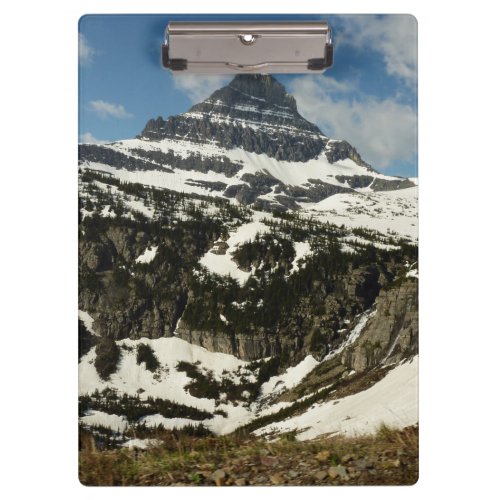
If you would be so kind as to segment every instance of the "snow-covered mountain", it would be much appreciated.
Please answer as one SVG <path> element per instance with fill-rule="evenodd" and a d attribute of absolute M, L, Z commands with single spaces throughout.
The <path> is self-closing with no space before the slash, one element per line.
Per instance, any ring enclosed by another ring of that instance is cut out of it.
<path fill-rule="evenodd" d="M 206 100 L 193 106 L 188 112 L 167 119 L 159 118 L 150 120 L 137 138 L 100 145 L 92 144 L 80 144 L 79 158 L 82 166 L 107 172 L 121 180 L 168 188 L 186 193 L 209 194 L 222 196 L 259 209 L 297 210 L 322 201 L 336 194 L 374 193 L 414 187 L 412 180 L 386 176 L 375 171 L 360 156 L 354 147 L 344 140 L 328 139 L 318 128 L 298 113 L 295 100 L 276 79 L 268 75 L 238 75 L 226 86 L 216 91 Z"/>
<path fill-rule="evenodd" d="M 80 294 L 80 423 L 108 436 L 110 432 L 135 437 L 139 428 L 146 435 L 158 426 L 224 434 L 238 430 L 267 436 L 290 431 L 303 440 L 322 435 L 371 433 L 382 423 L 400 427 L 417 423 L 418 321 L 417 198 L 416 180 L 384 176 L 367 164 L 347 141 L 330 139 L 298 113 L 294 98 L 272 76 L 242 75 L 178 117 L 152 119 L 135 139 L 79 146 L 80 194 Z"/>

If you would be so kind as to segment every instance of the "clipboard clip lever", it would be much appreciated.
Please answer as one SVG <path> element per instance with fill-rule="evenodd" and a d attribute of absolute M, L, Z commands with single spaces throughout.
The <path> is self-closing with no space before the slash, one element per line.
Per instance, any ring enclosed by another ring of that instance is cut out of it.
<path fill-rule="evenodd" d="M 172 22 L 167 26 L 164 43 L 162 45 L 162 66 L 175 72 L 198 73 L 314 73 L 323 72 L 333 65 L 333 46 L 330 26 L 324 21 L 303 22 Z"/>

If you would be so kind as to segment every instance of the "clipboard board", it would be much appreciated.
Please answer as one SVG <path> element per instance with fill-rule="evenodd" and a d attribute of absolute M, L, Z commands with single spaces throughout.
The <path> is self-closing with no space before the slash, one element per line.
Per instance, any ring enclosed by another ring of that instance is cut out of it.
<path fill-rule="evenodd" d="M 80 129 L 78 152 L 79 186 L 79 377 L 80 481 L 86 485 L 162 485 L 239 486 L 413 484 L 418 480 L 418 191 L 416 136 L 416 20 L 411 16 L 185 16 L 89 15 L 79 23 Z"/>

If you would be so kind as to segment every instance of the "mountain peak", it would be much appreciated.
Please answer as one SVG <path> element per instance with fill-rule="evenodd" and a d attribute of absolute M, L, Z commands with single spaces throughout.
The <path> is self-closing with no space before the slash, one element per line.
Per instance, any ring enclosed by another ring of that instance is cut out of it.
<path fill-rule="evenodd" d="M 165 120 L 161 118 L 149 120 L 139 138 L 154 141 L 179 138 L 196 143 L 214 143 L 226 149 L 239 148 L 258 154 L 265 154 L 271 158 L 295 162 L 305 162 L 317 157 L 323 150 L 329 162 L 333 163 L 347 158 L 362 166 L 372 170 L 368 164 L 362 160 L 358 152 L 348 142 L 329 140 L 316 125 L 310 122 L 298 112 L 295 98 L 287 92 L 283 84 L 270 75 L 254 74 L 244 74 L 236 76 L 225 86 L 215 91 L 205 100 L 192 106 L 187 112 Z"/>
<path fill-rule="evenodd" d="M 205 142 L 215 143 L 227 149 L 239 147 L 247 151 L 268 156 L 280 160 L 305 162 L 320 154 L 328 140 L 318 127 L 299 114 L 295 100 L 275 78 L 269 75 L 245 75 L 236 76 L 230 83 L 214 92 L 205 100 L 193 106 L 186 112 L 180 115 L 171 117 L 167 120 L 150 120 L 139 137 L 154 141 L 168 138 L 173 139 L 182 138 L 196 143 Z"/>
<path fill-rule="evenodd" d="M 240 92 L 248 97 L 263 100 L 268 103 L 291 109 L 296 112 L 297 108 L 294 97 L 287 93 L 285 87 L 271 75 L 255 74 L 241 74 L 236 76 L 227 86 L 219 90 L 222 91 L 227 88 Z"/>
<path fill-rule="evenodd" d="M 224 114 L 231 108 L 237 112 L 253 112 L 255 121 L 277 121 L 281 122 L 288 121 L 301 122 L 301 126 L 321 134 L 318 128 L 306 120 L 298 113 L 296 102 L 293 96 L 287 93 L 285 87 L 271 75 L 251 74 L 236 75 L 229 84 L 213 92 L 210 97 L 192 107 L 188 112 L 206 112 L 210 110 L 217 115 Z"/>

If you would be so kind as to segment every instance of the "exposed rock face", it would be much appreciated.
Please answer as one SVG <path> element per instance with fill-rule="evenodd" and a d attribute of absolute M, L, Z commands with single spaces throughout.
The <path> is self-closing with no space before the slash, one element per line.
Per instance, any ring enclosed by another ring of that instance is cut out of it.
<path fill-rule="evenodd" d="M 171 167 L 183 170 L 194 171 L 205 173 L 211 171 L 224 174 L 228 177 L 232 177 L 242 168 L 241 164 L 229 160 L 226 156 L 216 155 L 204 157 L 199 154 L 190 154 L 183 156 L 177 154 L 172 150 L 165 152 L 158 150 L 146 150 L 138 148 L 134 148 L 130 152 L 135 155 L 146 159 L 160 166 L 167 165 Z"/>
<path fill-rule="evenodd" d="M 364 175 L 355 175 L 351 176 L 339 175 L 334 176 L 339 182 L 346 183 L 353 189 L 359 188 L 363 188 L 368 187 L 372 183 L 374 179 L 372 176 Z"/>
<path fill-rule="evenodd" d="M 90 311 L 94 320 L 93 326 L 99 334 L 115 339 L 148 337 L 155 338 L 171 335 L 186 303 L 186 277 L 184 272 L 174 273 L 168 260 L 161 263 L 157 268 L 144 273 L 139 280 L 122 267 L 132 265 L 152 242 L 151 236 L 131 228 L 110 223 L 95 235 L 88 235 L 80 241 L 80 272 L 83 277 L 80 284 L 79 305 L 80 310 Z M 188 262 L 194 252 L 188 238 L 180 241 L 163 238 L 160 243 L 170 251 L 182 253 Z M 163 290 L 161 296 L 153 292 L 158 286 Z M 90 275 L 92 279 L 90 284 L 85 277 Z M 99 286 L 91 285 L 97 281 Z M 194 251 L 195 259 L 198 254 Z"/>
<path fill-rule="evenodd" d="M 175 322 L 175 315 L 176 309 L 174 304 L 162 304 L 161 307 L 155 307 L 151 310 L 146 309 L 147 305 L 146 302 L 134 301 L 131 308 L 126 310 L 124 309 L 114 311 L 110 310 L 110 304 L 105 302 L 99 305 L 104 306 L 94 322 L 96 329 L 105 332 L 105 335 L 116 340 L 127 338 L 136 339 L 144 337 L 151 338 L 158 338 L 171 335 L 172 326 Z"/>
<path fill-rule="evenodd" d="M 330 140 L 326 146 L 325 153 L 330 163 L 336 162 L 340 160 L 350 159 L 360 166 L 365 166 L 369 171 L 374 171 L 370 166 L 370 165 L 363 161 L 356 149 L 345 140 Z"/>
<path fill-rule="evenodd" d="M 104 146 L 92 144 L 79 144 L 79 159 L 80 163 L 84 161 L 101 163 L 103 164 L 112 166 L 119 169 L 124 168 L 130 170 L 157 170 L 161 168 L 166 171 L 173 172 L 171 169 L 153 162 L 131 156 Z"/>
<path fill-rule="evenodd" d="M 221 332 L 209 332 L 194 330 L 188 330 L 182 327 L 182 322 L 176 331 L 176 336 L 196 345 L 203 347 L 210 351 L 216 352 L 220 352 L 228 354 L 234 354 L 235 350 L 234 339 Z"/>
<path fill-rule="evenodd" d="M 239 357 L 246 360 L 252 360 L 261 359 L 265 357 L 276 356 L 280 354 L 284 348 L 293 348 L 294 346 L 292 342 L 288 339 L 282 339 L 269 337 L 262 333 L 259 335 L 255 335 L 251 336 L 242 334 L 236 334 L 236 350 L 235 354 Z"/>
<path fill-rule="evenodd" d="M 216 91 L 207 100 L 193 106 L 187 113 L 164 120 L 159 118 L 148 122 L 139 137 L 154 140 L 179 137 L 196 142 L 212 141 L 225 148 L 240 147 L 250 152 L 264 153 L 268 156 L 279 160 L 300 161 L 304 162 L 317 156 L 323 149 L 327 139 L 315 125 L 307 121 L 298 113 L 295 100 L 276 79 L 268 75 L 237 75 L 230 84 Z"/>
<path fill-rule="evenodd" d="M 301 186 L 278 186 L 274 192 L 283 193 L 288 196 L 290 202 L 296 201 L 313 203 L 321 201 L 326 198 L 335 194 L 342 193 L 352 192 L 351 189 L 331 184 L 318 179 L 308 179 L 309 185 L 303 187 Z"/>
<path fill-rule="evenodd" d="M 377 178 L 370 187 L 375 191 L 387 191 L 403 189 L 416 186 L 413 182 L 408 179 L 389 180 Z"/>
<path fill-rule="evenodd" d="M 374 264 L 365 265 L 356 269 L 348 268 L 331 281 L 314 281 L 308 294 L 300 299 L 289 316 L 283 316 L 275 325 L 266 328 L 249 324 L 235 329 L 231 324 L 208 329 L 191 327 L 183 320 L 179 321 L 187 304 L 196 298 L 189 290 L 188 278 L 181 273 L 174 277 L 169 271 L 168 262 L 159 264 L 157 270 L 147 272 L 144 277 L 146 293 L 131 282 L 121 282 L 120 274 L 116 278 L 117 264 L 121 260 L 132 262 L 142 253 L 149 242 L 143 233 L 112 226 L 101 235 L 101 242 L 81 242 L 81 265 L 101 274 L 101 288 L 97 291 L 84 288 L 80 291 L 79 307 L 83 310 L 90 311 L 94 319 L 93 327 L 98 333 L 115 339 L 144 337 L 155 338 L 172 335 L 176 326 L 175 334 L 188 341 L 214 351 L 232 354 L 246 360 L 251 360 L 277 355 L 286 352 L 298 354 L 304 350 L 326 355 L 326 343 L 334 341 L 343 320 L 352 321 L 355 316 L 370 307 L 378 296 L 382 284 L 386 282 L 389 270 Z M 393 298 L 394 291 L 383 292 L 378 300 L 395 318 L 391 332 L 387 333 L 387 342 L 392 340 L 400 321 L 397 316 L 404 298 L 397 296 Z M 323 346 L 309 346 L 308 336 L 316 329 L 320 329 L 325 337 Z M 350 354 L 349 363 L 358 366 L 365 361 L 362 347 Z M 258 266 L 283 266 L 289 269 L 289 263 L 274 260 L 269 254 Z M 217 313 L 209 309 L 209 296 L 195 299 L 207 313 L 218 317 Z M 191 258 L 184 241 L 177 241 L 175 247 L 187 259 Z M 224 254 L 228 245 L 222 241 L 217 241 L 213 246 L 214 253 Z M 160 295 L 152 294 L 156 286 L 166 290 Z M 386 323 L 392 318 L 379 313 L 380 321 Z M 398 345 L 403 342 L 410 333 L 398 336 Z M 162 241 L 162 245 L 168 244 L 174 250 L 173 242 Z M 395 346 L 393 354 L 399 353 L 399 347 Z M 163 279 L 168 276 L 168 283 L 161 284 Z M 373 342 L 379 342 L 378 336 Z"/>
<path fill-rule="evenodd" d="M 297 347 L 293 339 L 279 335 L 270 335 L 262 330 L 250 334 L 242 333 L 234 333 L 214 332 L 191 330 L 181 321 L 176 331 L 177 336 L 193 344 L 198 345 L 214 352 L 221 352 L 234 355 L 244 360 L 250 361 L 279 355 L 285 349 L 292 351 Z"/>
<path fill-rule="evenodd" d="M 379 269 L 376 265 L 369 265 L 356 269 L 348 269 L 331 282 L 318 281 L 313 283 L 313 287 L 308 296 L 302 297 L 290 315 L 282 317 L 275 326 L 266 328 L 249 324 L 244 328 L 235 329 L 231 324 L 225 325 L 221 324 L 219 329 L 203 330 L 188 325 L 185 321 L 181 320 L 175 334 L 183 339 L 211 350 L 235 355 L 245 360 L 253 360 L 276 355 L 287 352 L 299 358 L 303 354 L 313 352 L 317 355 L 326 354 L 326 344 L 337 337 L 335 333 L 339 328 L 343 320 L 352 320 L 356 315 L 370 307 L 374 302 L 385 279 L 386 270 Z M 308 339 L 315 329 L 321 329 L 325 344 L 310 347 Z"/>
<path fill-rule="evenodd" d="M 80 265 L 87 266 L 90 270 L 99 272 L 110 269 L 117 258 L 122 258 L 128 261 L 132 260 L 141 254 L 147 246 L 149 239 L 148 235 L 143 231 L 138 232 L 128 228 L 123 228 L 115 226 L 110 226 L 106 232 L 99 235 L 98 240 L 81 239 L 79 245 Z"/>
<path fill-rule="evenodd" d="M 362 371 L 382 363 L 397 362 L 404 358 L 417 354 L 418 350 L 418 280 L 414 279 L 405 280 L 400 286 L 381 291 L 376 304 L 377 311 L 374 317 L 370 319 L 359 338 L 352 347 L 346 350 L 342 357 L 343 364 L 349 368 L 358 371 Z"/>
<path fill-rule="evenodd" d="M 283 183 L 277 179 L 266 173 L 259 172 L 256 174 L 245 173 L 241 178 L 247 184 L 240 184 L 229 186 L 224 193 L 225 196 L 233 198 L 244 205 L 249 205 L 255 202 L 260 195 L 268 194 L 272 191 L 274 186 L 283 185 Z"/>
<path fill-rule="evenodd" d="M 100 272 L 111 268 L 113 259 L 112 253 L 107 246 L 99 242 L 90 242 L 84 241 L 79 243 L 79 250 L 80 260 L 91 272 Z"/>
<path fill-rule="evenodd" d="M 79 298 L 79 308 L 91 311 L 94 319 L 93 328 L 102 335 L 118 340 L 126 338 L 137 339 L 142 337 L 155 338 L 171 336 L 179 316 L 182 312 L 186 298 L 182 288 L 178 290 L 176 299 L 154 301 L 142 298 L 128 287 L 119 287 L 111 285 L 97 295 L 87 291 L 81 291 Z"/>
<path fill-rule="evenodd" d="M 372 311 L 359 336 L 352 344 L 348 345 L 330 359 L 326 360 L 315 369 L 296 387 L 283 396 L 283 400 L 292 401 L 312 391 L 327 386 L 331 387 L 344 395 L 349 392 L 349 387 L 354 388 L 354 392 L 368 388 L 371 382 L 379 380 L 387 371 L 387 365 L 398 362 L 418 354 L 418 279 L 409 278 L 381 290 L 374 304 L 365 313 Z M 348 329 L 344 323 L 342 337 L 337 340 L 336 347 L 340 347 L 342 343 L 359 324 L 351 321 Z M 349 377 L 355 370 L 354 383 Z"/>

